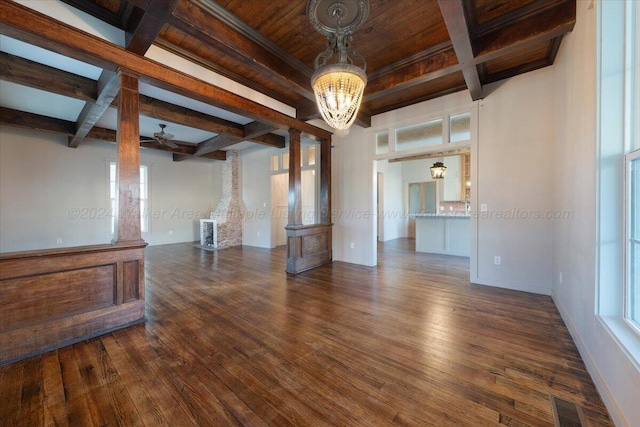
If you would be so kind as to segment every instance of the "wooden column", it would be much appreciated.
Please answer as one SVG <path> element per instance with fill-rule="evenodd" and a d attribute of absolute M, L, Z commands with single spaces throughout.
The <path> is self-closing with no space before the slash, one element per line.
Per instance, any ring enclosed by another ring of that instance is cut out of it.
<path fill-rule="evenodd" d="M 322 140 L 320 143 L 320 216 L 319 221 L 321 224 L 328 225 L 332 223 L 331 212 L 331 140 Z"/>
<path fill-rule="evenodd" d="M 287 260 L 286 271 L 291 274 L 295 274 L 332 262 L 331 198 L 331 151 L 330 141 L 326 139 L 321 141 L 320 156 L 320 216 L 316 224 L 302 225 L 301 168 L 301 161 L 300 130 L 290 129 L 289 164 L 289 219 L 286 227 L 287 235 Z"/>
<path fill-rule="evenodd" d="M 113 244 L 137 242 L 141 242 L 140 201 L 140 160 L 139 129 L 139 103 L 138 82 L 137 78 L 118 71 L 118 77 L 120 84 L 120 91 L 118 105 L 117 154 L 116 167 L 116 199 L 115 228 Z"/>
<path fill-rule="evenodd" d="M 120 88 L 118 110 L 115 232 L 112 244 L 16 253 L 0 255 L 0 299 L 11 311 L 9 315 L 0 317 L 0 364 L 7 363 L 145 321 L 144 250 L 146 245 L 141 236 L 140 213 L 140 165 L 138 87 L 138 79 L 119 71 L 117 77 Z"/>
<path fill-rule="evenodd" d="M 301 183 L 301 145 L 300 143 L 301 131 L 296 129 L 289 129 L 290 138 L 289 145 L 289 175 L 288 212 L 288 226 L 302 226 L 302 206 Z"/>

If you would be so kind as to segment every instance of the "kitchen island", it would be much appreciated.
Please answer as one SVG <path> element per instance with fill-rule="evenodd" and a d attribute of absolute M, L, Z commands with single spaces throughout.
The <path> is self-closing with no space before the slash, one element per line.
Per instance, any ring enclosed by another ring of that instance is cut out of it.
<path fill-rule="evenodd" d="M 470 257 L 470 216 L 463 214 L 415 214 L 416 226 L 415 248 L 416 252 L 421 252 Z"/>

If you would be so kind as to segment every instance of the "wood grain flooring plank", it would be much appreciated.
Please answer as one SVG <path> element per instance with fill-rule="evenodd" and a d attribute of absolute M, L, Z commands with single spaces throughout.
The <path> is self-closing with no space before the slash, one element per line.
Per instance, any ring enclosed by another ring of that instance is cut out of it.
<path fill-rule="evenodd" d="M 145 253 L 146 323 L 121 330 L 0 368 L 0 425 L 111 426 L 123 425 L 214 426 L 493 426 L 552 426 L 549 393 L 582 405 L 588 426 L 612 426 L 607 412 L 553 301 L 547 296 L 469 284 L 469 259 L 417 253 L 410 238 L 380 243 L 377 268 L 337 262 L 293 276 L 285 274 L 286 250 L 239 247 L 212 252 L 196 249 L 190 243 L 148 247 Z"/>
<path fill-rule="evenodd" d="M 20 424 L 20 415 L 23 384 L 25 380 L 24 373 L 25 361 L 18 362 L 0 367 L 0 426 L 12 427 Z M 31 376 L 31 372 L 27 372 L 27 376 Z"/>

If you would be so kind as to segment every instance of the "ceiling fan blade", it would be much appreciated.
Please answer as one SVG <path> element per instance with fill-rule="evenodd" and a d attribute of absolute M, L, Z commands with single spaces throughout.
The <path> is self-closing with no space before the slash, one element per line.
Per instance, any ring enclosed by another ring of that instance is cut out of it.
<path fill-rule="evenodd" d="M 173 139 L 175 136 L 174 135 L 169 133 L 165 133 L 163 136 L 163 139 L 168 140 Z"/>
<path fill-rule="evenodd" d="M 155 139 L 148 138 L 146 139 L 142 139 L 141 138 L 140 143 L 152 142 L 154 142 L 157 140 Z"/>
<path fill-rule="evenodd" d="M 180 147 L 176 144 L 168 140 L 164 140 L 162 143 L 167 146 L 175 149 L 179 148 Z"/>

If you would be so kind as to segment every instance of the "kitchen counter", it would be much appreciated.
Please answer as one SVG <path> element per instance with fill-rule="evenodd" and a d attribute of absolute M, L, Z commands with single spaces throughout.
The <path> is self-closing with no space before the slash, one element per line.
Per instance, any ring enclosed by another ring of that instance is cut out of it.
<path fill-rule="evenodd" d="M 415 214 L 414 216 L 417 218 L 430 218 L 451 219 L 469 219 L 471 215 L 467 214 Z"/>
<path fill-rule="evenodd" d="M 470 215 L 464 214 L 415 214 L 416 224 L 416 252 L 421 252 L 470 257 Z"/>

